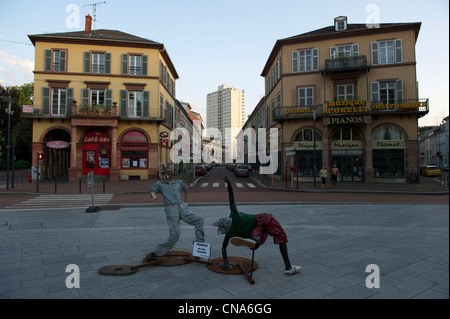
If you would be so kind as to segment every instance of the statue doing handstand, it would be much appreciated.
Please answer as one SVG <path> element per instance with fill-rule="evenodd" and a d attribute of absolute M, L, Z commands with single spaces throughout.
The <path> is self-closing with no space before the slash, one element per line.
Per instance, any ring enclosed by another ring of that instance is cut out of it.
<path fill-rule="evenodd" d="M 221 218 L 212 225 L 218 227 L 218 234 L 225 234 L 222 247 L 222 255 L 223 259 L 222 270 L 226 270 L 230 267 L 227 256 L 227 247 L 230 241 L 235 245 L 240 246 L 246 246 L 252 249 L 256 249 L 263 244 L 270 234 L 273 238 L 274 244 L 278 244 L 285 266 L 285 275 L 291 275 L 301 271 L 302 267 L 291 265 L 288 254 L 287 247 L 287 237 L 285 232 L 279 223 L 272 214 L 262 213 L 255 215 L 243 213 L 238 211 L 234 198 L 232 186 L 228 178 L 225 176 L 225 182 L 227 183 L 231 213 L 228 217 Z"/>

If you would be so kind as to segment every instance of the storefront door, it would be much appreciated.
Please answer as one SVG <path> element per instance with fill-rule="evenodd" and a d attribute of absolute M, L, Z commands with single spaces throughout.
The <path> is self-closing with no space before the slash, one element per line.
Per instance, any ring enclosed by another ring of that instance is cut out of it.
<path fill-rule="evenodd" d="M 335 163 L 339 171 L 341 181 L 347 182 L 351 181 L 352 182 L 359 182 L 363 181 L 363 158 L 362 154 L 351 154 L 355 151 L 342 152 L 342 150 L 339 155 L 335 153 L 332 157 L 332 163 L 331 168 Z"/>
<path fill-rule="evenodd" d="M 83 175 L 87 175 L 89 172 L 93 171 L 95 175 L 109 175 L 110 161 L 110 138 L 105 132 L 99 131 L 93 131 L 88 133 L 85 137 L 83 141 L 83 156 L 82 160 L 83 166 Z"/>

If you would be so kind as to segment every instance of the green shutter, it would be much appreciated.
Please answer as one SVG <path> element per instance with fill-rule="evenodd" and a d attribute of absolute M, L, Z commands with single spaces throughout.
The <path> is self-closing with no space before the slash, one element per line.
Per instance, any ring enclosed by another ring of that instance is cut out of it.
<path fill-rule="evenodd" d="M 143 111 L 142 116 L 146 118 L 150 117 L 149 116 L 149 91 L 144 91 L 143 94 Z"/>
<path fill-rule="evenodd" d="M 42 114 L 45 115 L 49 115 L 50 113 L 50 88 L 48 87 L 43 87 L 42 90 Z"/>
<path fill-rule="evenodd" d="M 110 74 L 111 72 L 111 53 L 106 53 L 105 56 L 105 72 L 106 74 Z"/>
<path fill-rule="evenodd" d="M 52 71 L 52 50 L 45 50 L 44 59 L 44 71 L 48 71 L 48 72 Z"/>
<path fill-rule="evenodd" d="M 72 103 L 74 95 L 74 89 L 72 88 L 67 88 L 66 91 L 66 108 L 65 112 L 64 110 L 60 113 L 63 114 L 70 115 L 71 113 Z"/>
<path fill-rule="evenodd" d="M 379 86 L 379 82 L 371 82 L 370 86 L 371 88 L 371 102 L 374 103 L 378 102 L 380 101 Z"/>
<path fill-rule="evenodd" d="M 120 90 L 120 116 L 122 117 L 126 117 L 127 115 L 127 90 Z"/>
<path fill-rule="evenodd" d="M 122 54 L 122 60 L 121 58 L 122 62 L 121 60 L 122 65 L 121 70 L 122 68 L 122 75 L 127 75 L 128 73 L 128 55 L 126 54 Z"/>
<path fill-rule="evenodd" d="M 84 61 L 83 72 L 86 73 L 90 73 L 91 71 L 91 53 L 89 52 L 84 52 Z"/>
<path fill-rule="evenodd" d="M 143 71 L 142 75 L 145 75 L 146 76 L 148 72 L 148 55 L 143 55 L 142 57 Z"/>
<path fill-rule="evenodd" d="M 112 90 L 110 89 L 106 89 L 105 92 L 105 109 L 109 111 L 111 110 L 112 102 Z"/>
<path fill-rule="evenodd" d="M 60 53 L 60 70 L 58 71 L 62 72 L 66 72 L 66 61 L 67 51 L 63 50 L 61 50 Z"/>
<path fill-rule="evenodd" d="M 378 42 L 372 42 L 371 45 L 371 64 L 374 65 L 378 65 Z"/>
<path fill-rule="evenodd" d="M 395 49 L 396 53 L 395 56 L 396 58 L 395 63 L 401 63 L 403 62 L 402 55 L 402 41 L 401 39 L 397 39 L 396 41 L 395 39 Z"/>
<path fill-rule="evenodd" d="M 83 88 L 82 91 L 82 98 L 81 102 L 82 106 L 86 104 L 87 105 L 89 105 L 89 89 L 87 88 Z"/>

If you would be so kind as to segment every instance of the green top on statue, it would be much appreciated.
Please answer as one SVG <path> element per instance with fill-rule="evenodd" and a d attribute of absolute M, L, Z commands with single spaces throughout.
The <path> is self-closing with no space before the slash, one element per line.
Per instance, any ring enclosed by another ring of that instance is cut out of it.
<path fill-rule="evenodd" d="M 254 215 L 242 213 L 239 214 L 235 212 L 231 212 L 229 217 L 232 219 L 232 224 L 230 230 L 226 233 L 229 237 L 233 237 L 250 238 L 252 232 L 254 228 L 257 215 Z"/>

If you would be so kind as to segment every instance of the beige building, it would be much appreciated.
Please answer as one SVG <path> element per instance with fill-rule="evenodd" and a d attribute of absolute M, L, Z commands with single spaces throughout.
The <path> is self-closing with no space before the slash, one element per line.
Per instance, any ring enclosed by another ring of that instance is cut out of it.
<path fill-rule="evenodd" d="M 352 24 L 343 16 L 336 18 L 333 25 L 309 32 L 276 41 L 261 74 L 265 79 L 265 122 L 267 130 L 272 127 L 279 129 L 279 166 L 276 176 L 283 176 L 285 166 L 298 166 L 301 180 L 311 180 L 314 175 L 314 165 L 317 173 L 324 164 L 328 168 L 336 164 L 344 181 L 387 182 L 405 182 L 418 174 L 418 119 L 428 113 L 428 99 L 419 97 L 416 73 L 416 55 L 415 46 L 422 23 L 398 23 L 380 24 L 378 28 L 370 28 L 363 24 Z"/>
<path fill-rule="evenodd" d="M 232 159 L 236 159 L 236 138 L 239 132 L 242 128 L 245 121 L 245 92 L 242 90 L 224 85 L 220 85 L 218 90 L 207 95 L 207 111 L 206 128 L 217 128 L 222 134 L 224 146 L 231 145 L 232 151 Z M 226 134 L 228 128 L 232 134 Z M 231 161 L 225 157 L 224 157 L 224 161 Z"/>

